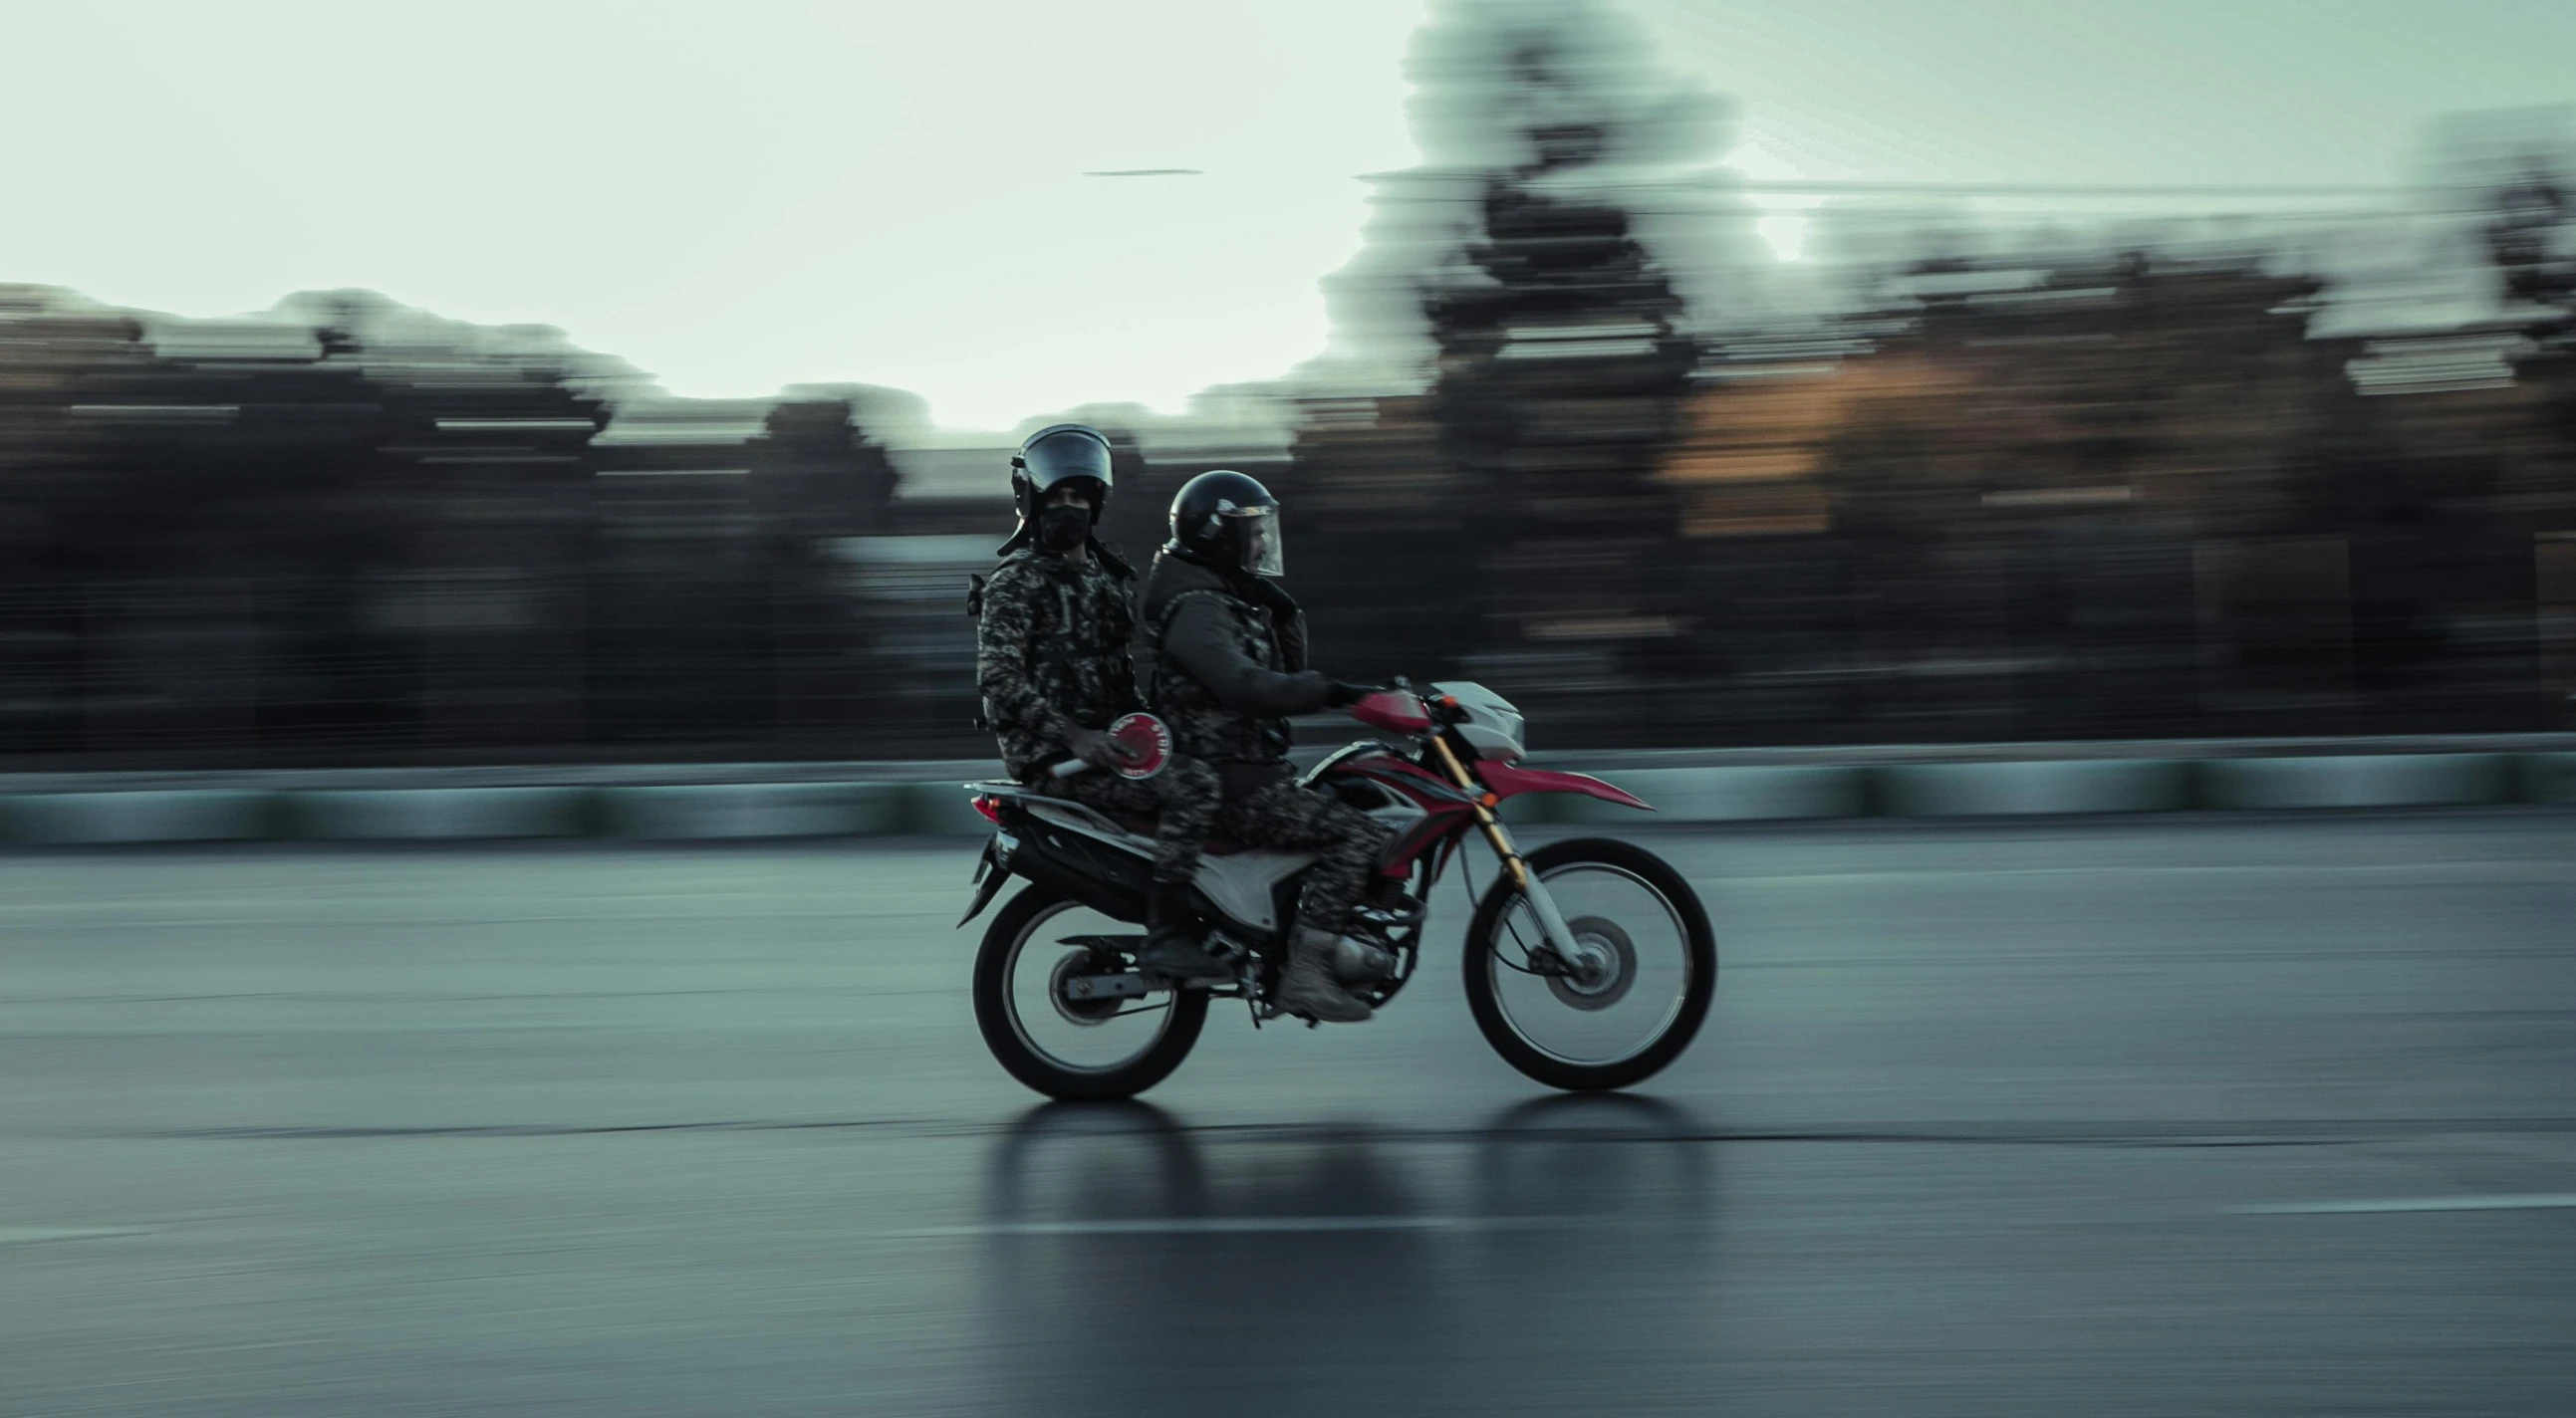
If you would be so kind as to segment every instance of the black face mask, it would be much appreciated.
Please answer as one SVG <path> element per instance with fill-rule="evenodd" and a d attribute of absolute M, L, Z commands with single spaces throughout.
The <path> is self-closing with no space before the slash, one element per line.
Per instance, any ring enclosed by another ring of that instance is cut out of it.
<path fill-rule="evenodd" d="M 1037 522 L 1036 539 L 1041 547 L 1051 552 L 1063 552 L 1079 546 L 1086 540 L 1091 528 L 1091 515 L 1088 509 L 1080 506 L 1059 506 L 1043 509 Z"/>

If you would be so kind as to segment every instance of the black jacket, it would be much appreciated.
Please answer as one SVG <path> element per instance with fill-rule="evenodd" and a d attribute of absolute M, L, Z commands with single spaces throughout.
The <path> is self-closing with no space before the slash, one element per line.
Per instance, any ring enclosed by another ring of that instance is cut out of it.
<path fill-rule="evenodd" d="M 1173 734 L 1177 751 L 1217 764 L 1232 785 L 1282 776 L 1291 739 L 1287 718 L 1322 708 L 1331 684 L 1325 675 L 1306 668 L 1306 631 L 1302 613 L 1287 594 L 1266 580 L 1227 573 L 1184 559 L 1167 548 L 1156 557 L 1147 579 L 1142 609 L 1155 659 L 1150 700 Z"/>
<path fill-rule="evenodd" d="M 1049 553 L 1023 549 L 1008 556 L 979 591 L 977 684 L 1007 770 L 1022 780 L 1068 756 L 1071 728 L 1099 729 L 1142 704 L 1127 653 L 1137 617 L 1124 563 L 1096 557 L 1077 563 Z"/>

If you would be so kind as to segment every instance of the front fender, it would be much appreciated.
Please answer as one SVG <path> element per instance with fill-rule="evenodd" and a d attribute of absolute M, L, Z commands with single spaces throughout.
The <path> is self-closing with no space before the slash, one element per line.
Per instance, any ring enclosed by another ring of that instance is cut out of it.
<path fill-rule="evenodd" d="M 1571 792 L 1646 811 L 1655 811 L 1650 804 L 1604 781 L 1581 774 L 1520 768 L 1501 763 L 1479 760 L 1470 769 L 1498 801 L 1526 793 L 1539 792 Z"/>

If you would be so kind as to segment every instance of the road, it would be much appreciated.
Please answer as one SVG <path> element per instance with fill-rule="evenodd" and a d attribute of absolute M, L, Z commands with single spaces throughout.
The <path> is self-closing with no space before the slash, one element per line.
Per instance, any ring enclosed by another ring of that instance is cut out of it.
<path fill-rule="evenodd" d="M 1271 1414 L 1779 1414 L 2570 1413 L 2576 1388 L 2576 814 L 2506 812 L 1640 832 L 1706 893 L 1725 964 L 1709 1031 L 1677 1066 L 1631 1097 L 1546 1096 L 1482 1047 L 1456 985 L 1457 896 L 1440 902 L 1438 965 L 1380 1022 L 1344 1030 L 1252 1029 L 1222 1008 L 1195 1058 L 1143 1106 L 1039 1107 L 983 1055 L 964 990 L 974 932 L 952 932 L 974 848 L 960 841 L 728 848 L 215 849 L 8 855 L 0 872 L 0 1414 Z"/>

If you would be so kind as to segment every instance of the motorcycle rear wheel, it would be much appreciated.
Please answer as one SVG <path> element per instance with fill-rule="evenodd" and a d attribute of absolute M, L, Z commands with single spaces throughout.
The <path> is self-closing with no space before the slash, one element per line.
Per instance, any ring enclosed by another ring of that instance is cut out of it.
<path fill-rule="evenodd" d="M 1643 849 L 1613 839 L 1573 839 L 1528 852 L 1525 863 L 1550 889 L 1578 940 L 1597 949 L 1602 973 L 1584 982 L 1529 972 L 1528 948 L 1543 938 L 1533 914 L 1506 875 L 1486 891 L 1469 926 L 1464 954 L 1465 988 L 1470 1010 L 1489 1045 L 1510 1065 L 1538 1082 L 1566 1091 L 1597 1091 L 1631 1087 L 1666 1067 L 1692 1043 L 1712 1004 L 1718 968 L 1713 932 L 1694 890 L 1674 868 Z"/>
<path fill-rule="evenodd" d="M 1159 1013 L 1159 1029 L 1148 1024 L 1131 1050 L 1112 1042 L 1108 1057 L 1081 1060 L 1058 1051 L 1057 1038 L 1072 1038 L 1061 1025 L 1081 1026 L 1082 1007 L 1052 997 L 1067 954 L 1078 953 L 1079 947 L 1051 948 L 1045 938 L 1058 934 L 1046 927 L 1072 913 L 1092 914 L 1059 893 L 1031 884 L 1008 901 L 989 926 L 975 961 L 971 992 L 980 1032 L 996 1061 L 1019 1082 L 1050 1098 L 1093 1101 L 1129 1099 L 1161 1082 L 1190 1054 L 1204 1026 L 1210 997 L 1202 990 L 1157 991 L 1161 1006 L 1118 1006 L 1126 1016 Z M 1053 1023 L 1044 1018 L 1037 1005 L 1055 1005 Z"/>

